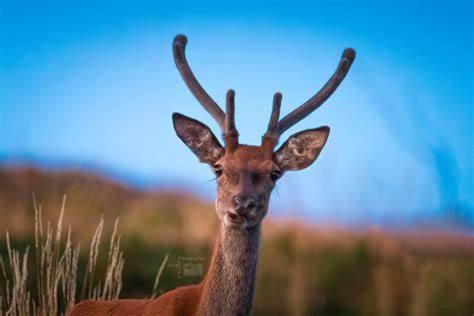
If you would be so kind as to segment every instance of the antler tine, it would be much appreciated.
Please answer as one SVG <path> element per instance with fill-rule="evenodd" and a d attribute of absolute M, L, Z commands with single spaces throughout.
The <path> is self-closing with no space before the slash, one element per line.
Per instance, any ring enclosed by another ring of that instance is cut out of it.
<path fill-rule="evenodd" d="M 191 70 L 185 56 L 185 49 L 187 42 L 186 36 L 180 34 L 175 37 L 173 43 L 173 52 L 175 63 L 184 81 L 191 92 L 204 108 L 217 122 L 222 130 L 224 131 L 225 118 L 225 114 L 215 101 L 211 98 L 198 81 Z"/>
<path fill-rule="evenodd" d="M 268 126 L 267 131 L 264 136 L 267 137 L 277 139 L 278 137 L 279 136 L 275 134 L 279 119 L 281 104 L 282 99 L 282 95 L 280 92 L 276 92 L 274 96 L 273 101 L 272 111 L 270 119 Z"/>
<path fill-rule="evenodd" d="M 352 63 L 355 58 L 355 51 L 351 48 L 346 48 L 343 53 L 336 71 L 323 87 L 311 98 L 302 105 L 294 110 L 279 121 L 275 131 L 278 137 L 291 127 L 303 119 L 325 102 L 337 88 L 347 74 Z"/>
<path fill-rule="evenodd" d="M 238 143 L 238 132 L 235 125 L 235 90 L 229 89 L 226 95 L 226 107 L 225 122 L 225 126 L 223 135 L 226 145 L 226 149 L 233 151 Z"/>
<path fill-rule="evenodd" d="M 235 92 L 233 89 L 229 89 L 226 95 L 226 106 L 225 123 L 225 127 L 224 131 L 225 135 L 238 134 L 235 124 Z"/>
<path fill-rule="evenodd" d="M 279 134 L 278 136 L 277 129 L 280 112 L 282 98 L 282 94 L 278 91 L 274 96 L 273 101 L 272 110 L 268 126 L 267 131 L 262 138 L 262 146 L 267 153 L 271 154 L 273 152 L 273 148 L 278 142 Z"/>

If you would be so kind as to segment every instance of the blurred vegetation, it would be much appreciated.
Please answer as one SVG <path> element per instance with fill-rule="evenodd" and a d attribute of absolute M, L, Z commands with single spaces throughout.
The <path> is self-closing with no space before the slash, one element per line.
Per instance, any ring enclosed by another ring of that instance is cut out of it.
<path fill-rule="evenodd" d="M 460 233 L 433 231 L 415 231 L 391 232 L 374 229 L 362 231 L 351 231 L 328 227 L 315 227 L 293 220 L 278 220 L 269 218 L 264 223 L 253 313 L 257 315 L 435 315 L 472 315 L 474 311 L 474 238 Z M 102 213 L 105 219 L 104 234 L 110 236 L 115 218 L 120 217 L 119 231 L 124 258 L 122 298 L 149 297 L 158 269 L 167 253 L 170 258 L 159 281 L 159 292 L 167 291 L 179 286 L 199 282 L 201 277 L 183 275 L 181 262 L 184 257 L 208 265 L 218 223 L 212 205 L 183 192 L 146 192 L 135 190 L 90 174 L 71 171 L 54 172 L 22 167 L 18 168 L 0 169 L 0 231 L 9 230 L 13 246 L 18 249 L 34 244 L 34 215 L 32 197 L 33 192 L 41 205 L 44 217 L 54 223 L 58 217 L 63 195 L 68 194 L 63 227 L 72 226 L 72 241 L 89 245 Z M 84 248 L 79 258 L 79 270 L 84 270 L 88 252 Z M 0 237 L 0 254 L 6 254 L 4 237 Z M 98 274 L 103 273 L 107 264 L 99 261 Z M 35 277 L 31 275 L 28 282 L 32 282 Z"/>

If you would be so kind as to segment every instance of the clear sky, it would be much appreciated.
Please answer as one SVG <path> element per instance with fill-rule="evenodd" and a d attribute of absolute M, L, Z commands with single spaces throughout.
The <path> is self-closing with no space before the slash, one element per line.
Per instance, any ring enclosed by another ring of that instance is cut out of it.
<path fill-rule="evenodd" d="M 190 151 L 177 139 L 172 128 L 171 114 L 176 111 L 201 120 L 219 133 L 216 125 L 188 91 L 175 68 L 171 51 L 172 38 L 179 32 L 188 35 L 187 56 L 192 68 L 203 85 L 216 101 L 223 103 L 227 88 L 236 89 L 237 123 L 243 143 L 258 144 L 268 122 L 273 93 L 280 90 L 283 94 L 282 115 L 305 101 L 321 87 L 333 72 L 345 47 L 356 48 L 357 57 L 346 79 L 326 104 L 284 135 L 283 139 L 300 130 L 325 125 L 332 127 L 329 141 L 316 163 L 306 170 L 285 175 L 272 199 L 273 213 L 303 216 L 318 222 L 403 224 L 439 218 L 440 214 L 453 214 L 474 224 L 473 113 L 474 89 L 473 70 L 474 12 L 472 2 L 414 1 L 256 2 L 219 1 L 213 2 L 111 1 L 0 1 L 0 155 L 2 160 L 29 159 L 56 164 L 95 166 L 124 175 L 133 184 L 180 185 L 210 200 L 216 189 L 208 166 L 199 164 Z"/>

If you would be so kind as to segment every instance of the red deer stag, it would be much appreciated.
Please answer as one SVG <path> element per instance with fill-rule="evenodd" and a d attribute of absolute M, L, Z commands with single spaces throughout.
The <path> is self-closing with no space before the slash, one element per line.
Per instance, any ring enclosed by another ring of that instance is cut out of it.
<path fill-rule="evenodd" d="M 196 120 L 178 113 L 173 113 L 174 128 L 178 136 L 202 162 L 209 165 L 217 178 L 217 197 L 215 201 L 216 212 L 220 222 L 210 265 L 206 276 L 200 284 L 177 288 L 151 300 L 121 300 L 105 301 L 91 300 L 82 302 L 75 306 L 70 315 L 247 315 L 251 312 L 262 222 L 267 213 L 270 195 L 276 182 L 287 171 L 301 170 L 309 166 L 315 161 L 325 144 L 329 134 L 329 127 L 325 126 L 299 132 L 289 137 L 278 150 L 274 150 L 281 135 L 316 109 L 328 99 L 345 77 L 355 57 L 355 52 L 352 48 L 345 49 L 336 71 L 320 91 L 299 107 L 279 120 L 282 96 L 279 92 L 274 95 L 273 106 L 267 132 L 263 135 L 261 146 L 254 146 L 239 144 L 237 131 L 234 120 L 234 90 L 228 90 L 226 98 L 226 113 L 222 110 L 203 88 L 194 75 L 189 66 L 185 56 L 186 37 L 178 34 L 173 41 L 173 52 L 176 65 L 184 81 L 194 96 L 209 114 L 215 119 L 222 130 L 223 147 L 208 126 Z"/>

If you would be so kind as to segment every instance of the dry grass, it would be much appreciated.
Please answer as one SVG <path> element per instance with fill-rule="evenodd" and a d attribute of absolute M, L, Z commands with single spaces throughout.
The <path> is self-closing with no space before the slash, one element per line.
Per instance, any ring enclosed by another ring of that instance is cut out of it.
<path fill-rule="evenodd" d="M 64 196 L 58 219 L 55 226 L 48 222 L 44 226 L 41 205 L 37 205 L 34 198 L 35 226 L 34 251 L 34 271 L 30 271 L 30 246 L 23 251 L 13 248 L 8 230 L 6 234 L 6 240 L 7 254 L 5 258 L 0 253 L 0 316 L 5 315 L 17 316 L 28 315 L 66 315 L 78 300 L 91 299 L 111 300 L 119 297 L 122 287 L 122 275 L 124 264 L 123 252 L 120 247 L 121 238 L 117 233 L 119 219 L 115 221 L 108 247 L 108 253 L 106 257 L 105 273 L 97 275 L 98 263 L 101 257 L 106 255 L 101 253 L 101 248 L 104 226 L 104 220 L 102 216 L 90 241 L 87 264 L 83 275 L 79 275 L 80 243 L 74 245 L 71 238 L 71 226 L 63 234 L 63 222 L 66 200 Z M 159 279 L 168 258 L 166 255 L 157 275 L 151 297 L 156 297 Z M 36 284 L 29 282 L 29 278 L 36 280 Z M 77 289 L 80 282 L 82 285 L 81 290 Z"/>

